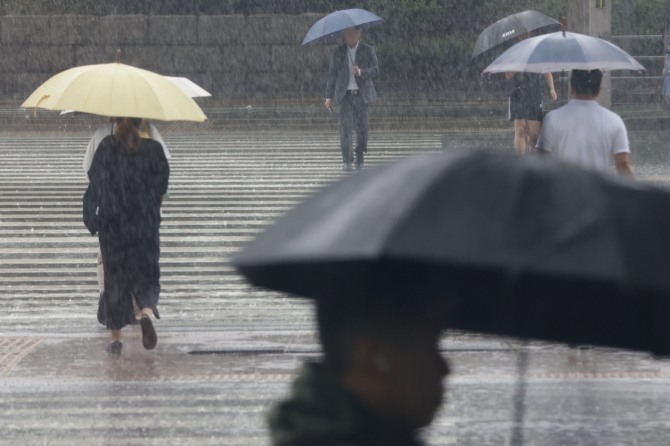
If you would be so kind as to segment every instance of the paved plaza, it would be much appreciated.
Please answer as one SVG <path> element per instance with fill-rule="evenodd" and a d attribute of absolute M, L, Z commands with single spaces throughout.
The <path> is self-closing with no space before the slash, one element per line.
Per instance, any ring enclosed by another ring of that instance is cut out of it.
<path fill-rule="evenodd" d="M 285 394 L 302 361 L 320 356 L 309 302 L 249 287 L 230 265 L 228 257 L 268 224 L 312 191 L 342 177 L 336 132 L 275 132 L 179 131 L 167 129 L 164 136 L 172 154 L 170 186 L 161 232 L 162 258 L 161 320 L 156 323 L 160 343 L 154 352 L 142 349 L 138 326 L 124 329 L 125 347 L 119 358 L 105 352 L 109 334 L 97 323 L 96 238 L 90 236 L 81 222 L 81 199 L 87 183 L 81 161 L 91 131 L 0 132 L 0 445 L 268 445 L 265 415 L 269 407 Z M 524 413 L 522 435 L 527 445 L 666 445 L 670 436 L 670 361 L 629 352 L 530 342 L 447 332 L 441 347 L 455 371 L 448 381 L 447 402 L 425 437 L 429 445 L 510 445 L 518 415 Z M 440 132 L 372 132 L 367 167 L 425 152 L 495 146 L 511 147 L 511 132 L 498 130 L 489 134 L 447 134 Z M 670 187 L 670 170 L 666 163 L 641 164 L 637 169 L 640 180 Z M 520 363 L 528 359 L 525 382 L 519 378 Z"/>

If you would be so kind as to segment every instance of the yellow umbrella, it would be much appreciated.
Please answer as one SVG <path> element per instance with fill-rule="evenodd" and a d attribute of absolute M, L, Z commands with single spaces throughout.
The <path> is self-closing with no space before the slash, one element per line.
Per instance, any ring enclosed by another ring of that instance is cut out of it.
<path fill-rule="evenodd" d="M 207 120 L 206 116 L 194 100 L 181 89 L 165 77 L 153 72 L 116 62 L 107 64 L 90 65 L 72 68 L 57 74 L 42 84 L 21 106 L 27 108 L 41 108 L 60 111 L 69 110 L 113 117 L 134 117 L 168 121 L 177 120 L 201 122 Z"/>

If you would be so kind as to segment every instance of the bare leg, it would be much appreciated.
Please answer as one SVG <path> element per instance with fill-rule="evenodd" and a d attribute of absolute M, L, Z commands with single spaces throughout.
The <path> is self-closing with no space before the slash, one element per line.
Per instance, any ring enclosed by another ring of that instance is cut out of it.
<path fill-rule="evenodd" d="M 111 333 L 112 341 L 109 345 L 106 350 L 110 353 L 115 355 L 119 355 L 122 349 L 121 334 L 121 330 L 112 330 Z"/>
<path fill-rule="evenodd" d="M 133 307 L 135 315 L 135 319 L 137 320 L 140 320 L 143 313 L 136 301 L 135 295 L 131 293 Z"/>
<path fill-rule="evenodd" d="M 538 121 L 529 120 L 527 123 L 528 142 L 529 152 L 534 152 L 537 141 L 538 140 L 541 126 L 541 123 Z"/>
<path fill-rule="evenodd" d="M 526 154 L 526 142 L 527 124 L 527 120 L 514 120 L 514 128 L 515 132 L 514 145 L 515 150 L 517 154 L 522 156 Z"/>
<path fill-rule="evenodd" d="M 99 292 L 102 293 L 104 290 L 104 268 L 101 251 L 99 247 L 97 259 L 97 279 L 99 288 Z"/>

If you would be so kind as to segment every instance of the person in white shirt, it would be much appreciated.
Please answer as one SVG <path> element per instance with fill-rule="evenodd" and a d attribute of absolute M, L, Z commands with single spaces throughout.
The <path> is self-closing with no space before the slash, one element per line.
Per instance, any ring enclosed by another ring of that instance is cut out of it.
<path fill-rule="evenodd" d="M 547 114 L 544 120 L 536 148 L 540 154 L 551 154 L 556 157 L 579 165 L 585 168 L 601 171 L 612 171 L 612 163 L 619 174 L 634 177 L 626 126 L 620 116 L 600 105 L 596 100 L 600 92 L 602 74 L 601 70 L 573 70 L 570 79 L 573 99 L 567 104 Z"/>

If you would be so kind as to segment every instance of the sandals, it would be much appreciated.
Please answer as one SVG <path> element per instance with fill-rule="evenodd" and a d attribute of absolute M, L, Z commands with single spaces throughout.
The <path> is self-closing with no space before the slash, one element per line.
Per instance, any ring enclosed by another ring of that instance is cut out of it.
<path fill-rule="evenodd" d="M 150 317 L 151 316 L 144 314 L 139 321 L 142 333 L 142 343 L 145 349 L 150 350 L 154 349 L 157 344 L 157 335 Z M 121 341 L 114 341 L 107 346 L 106 351 L 112 354 L 118 355 L 121 353 L 123 345 Z"/>
<path fill-rule="evenodd" d="M 114 341 L 107 346 L 106 350 L 108 353 L 117 355 L 120 354 L 123 346 L 122 342 L 118 341 Z"/>
<path fill-rule="evenodd" d="M 142 333 L 142 342 L 145 349 L 150 350 L 155 348 L 157 344 L 157 335 L 150 317 L 144 314 L 140 320 L 140 324 Z"/>

